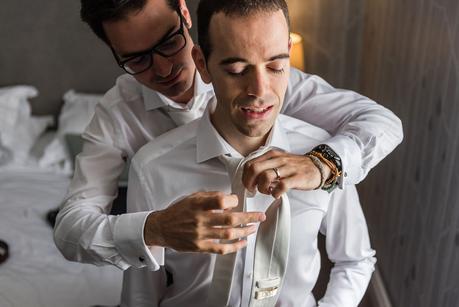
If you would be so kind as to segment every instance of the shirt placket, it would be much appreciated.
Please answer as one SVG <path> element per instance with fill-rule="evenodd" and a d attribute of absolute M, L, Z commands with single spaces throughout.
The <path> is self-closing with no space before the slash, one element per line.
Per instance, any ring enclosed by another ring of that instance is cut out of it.
<path fill-rule="evenodd" d="M 240 256 L 244 257 L 243 266 L 242 285 L 241 302 L 241 306 L 244 307 L 249 306 L 251 291 L 252 284 L 253 280 L 253 267 L 255 243 L 256 239 L 256 234 L 251 234 L 247 239 L 247 246 L 244 253 Z M 253 198 L 248 198 L 246 203 L 247 207 L 246 212 L 255 211 L 255 200 L 256 196 Z"/>

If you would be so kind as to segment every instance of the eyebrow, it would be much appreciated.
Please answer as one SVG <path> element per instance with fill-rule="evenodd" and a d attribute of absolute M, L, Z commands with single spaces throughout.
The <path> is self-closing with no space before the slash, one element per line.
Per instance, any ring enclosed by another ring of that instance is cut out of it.
<path fill-rule="evenodd" d="M 165 41 L 174 31 L 176 27 L 177 26 L 173 26 L 165 33 L 159 41 L 149 48 L 145 49 L 141 51 L 132 52 L 124 54 L 120 54 L 121 59 L 123 60 L 144 54 L 148 52 L 157 46 Z"/>
<path fill-rule="evenodd" d="M 222 59 L 224 60 L 220 61 L 220 65 L 224 66 L 240 62 L 245 63 L 249 63 L 246 59 L 237 57 L 229 57 L 231 58 Z M 289 59 L 290 57 L 288 53 L 284 53 L 272 57 L 267 60 L 266 62 L 270 62 L 281 59 Z"/>

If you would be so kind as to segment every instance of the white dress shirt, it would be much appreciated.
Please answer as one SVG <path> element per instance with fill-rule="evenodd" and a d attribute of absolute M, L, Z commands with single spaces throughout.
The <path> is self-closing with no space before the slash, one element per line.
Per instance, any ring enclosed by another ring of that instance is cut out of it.
<path fill-rule="evenodd" d="M 132 246 L 140 246 L 141 240 L 139 225 L 143 225 L 143 214 L 136 213 L 113 216 L 107 215 L 111 208 L 111 203 L 117 195 L 118 179 L 126 164 L 143 145 L 170 130 L 201 115 L 209 98 L 214 96 L 212 87 L 203 83 L 200 76 L 196 73 L 194 98 L 185 106 L 177 104 L 157 93 L 139 84 L 132 76 L 124 75 L 118 78 L 116 85 L 106 94 L 96 109 L 95 115 L 83 136 L 85 141 L 83 151 L 76 159 L 74 176 L 66 198 L 57 218 L 54 235 L 56 244 L 66 259 L 102 265 L 110 263 L 124 270 L 132 266 L 139 267 L 146 265 L 138 259 L 141 251 L 132 250 Z M 346 184 L 356 184 L 364 178 L 370 169 L 388 154 L 401 142 L 403 135 L 400 121 L 393 113 L 365 97 L 351 91 L 335 89 L 319 77 L 305 74 L 292 68 L 285 101 L 282 112 L 327 130 L 333 137 L 323 139 L 323 143 L 327 144 L 335 150 L 342 159 L 345 176 L 340 183 L 341 187 Z"/>
<path fill-rule="evenodd" d="M 319 231 L 326 235 L 327 254 L 335 264 L 327 291 L 319 306 L 349 307 L 358 305 L 368 285 L 375 263 L 374 252 L 370 246 L 368 232 L 355 187 L 349 186 L 332 194 L 322 191 L 300 191 L 292 190 L 288 192 L 291 208 L 291 242 L 285 281 L 278 300 L 278 306 L 317 306 L 311 294 L 320 270 L 320 254 L 316 244 Z M 141 149 L 132 160 L 128 188 L 128 212 L 145 212 L 140 214 L 147 214 L 152 211 L 163 210 L 178 199 L 198 191 L 220 191 L 231 193 L 231 184 L 225 166 L 217 157 L 225 154 L 237 157 L 242 157 L 215 130 L 206 111 L 202 118 L 187 125 L 176 129 L 152 141 Z M 169 249 L 144 246 L 146 251 L 145 263 L 148 267 L 138 270 L 129 270 L 125 277 L 126 290 L 123 294 L 123 306 L 205 306 L 209 287 L 212 278 L 215 254 L 182 253 Z M 292 118 L 280 115 L 265 146 L 273 146 L 289 152 L 300 154 L 308 151 L 328 138 L 328 133 L 321 129 Z M 241 282 L 237 283 L 236 296 L 231 295 L 230 306 L 247 306 L 252 284 L 252 271 L 254 252 L 255 234 L 248 237 L 248 245 L 238 262 L 243 264 L 237 266 L 236 275 Z M 265 211 L 274 199 L 270 196 L 259 194 L 254 198 L 247 198 L 247 211 Z M 173 285 L 164 288 L 165 271 L 153 272 L 162 266 L 173 275 Z M 129 285 L 135 280 L 136 286 Z M 141 247 L 132 247 L 137 250 Z"/>

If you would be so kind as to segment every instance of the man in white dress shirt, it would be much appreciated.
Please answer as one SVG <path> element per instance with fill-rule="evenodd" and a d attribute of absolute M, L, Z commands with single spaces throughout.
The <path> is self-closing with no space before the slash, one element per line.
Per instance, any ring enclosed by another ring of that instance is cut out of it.
<path fill-rule="evenodd" d="M 287 7 L 283 0 L 202 0 L 198 13 L 200 46 L 193 49 L 195 63 L 204 81 L 213 84 L 216 96 L 209 104 L 202 118 L 165 134 L 141 148 L 132 160 L 128 193 L 128 212 L 151 211 L 160 217 L 178 199 L 199 191 L 219 191 L 226 194 L 231 192 L 230 178 L 220 157 L 227 156 L 241 159 L 264 145 L 297 154 L 307 152 L 331 136 L 324 130 L 284 115 L 278 115 L 282 107 L 289 78 L 289 55 L 290 45 Z M 320 190 L 310 191 L 291 190 L 287 192 L 291 208 L 291 234 L 287 269 L 276 306 L 317 306 L 311 293 L 320 269 L 320 256 L 317 247 L 317 236 L 319 231 L 326 235 L 327 256 L 335 263 L 325 296 L 319 301 L 319 306 L 338 307 L 357 306 L 365 291 L 374 268 L 374 252 L 370 246 L 366 224 L 355 187 L 349 185 L 343 190 L 337 190 L 332 193 Z M 145 246 L 148 251 L 147 268 L 126 270 L 123 306 L 207 306 L 216 254 L 185 253 L 160 246 Z M 237 254 L 242 265 L 235 270 L 236 281 L 228 306 L 248 306 L 253 275 L 254 235 L 241 242 L 248 245 L 244 253 Z M 272 197 L 258 193 L 256 197 L 247 199 L 247 211 L 264 211 L 272 201 Z M 216 238 L 232 240 L 235 229 L 212 227 L 212 231 L 202 236 L 209 242 Z M 197 224 L 199 228 L 207 226 L 210 220 L 203 219 L 180 221 L 169 219 L 169 227 L 179 227 L 184 223 Z M 173 284 L 167 285 L 164 271 L 150 272 L 163 267 L 173 276 Z M 230 221 L 227 211 L 213 213 L 222 221 Z M 257 226 L 240 226 L 255 233 Z M 278 169 L 272 172 L 283 178 L 282 172 Z"/>
<path fill-rule="evenodd" d="M 216 217 L 209 209 L 216 206 L 233 207 L 236 199 L 228 194 L 206 192 L 190 195 L 178 200 L 159 217 L 151 212 L 128 213 L 117 216 L 109 215 L 112 202 L 117 196 L 118 178 L 132 157 L 143 145 L 170 130 L 200 117 L 214 92 L 212 86 L 203 82 L 190 56 L 193 43 L 188 31 L 192 24 L 185 0 L 82 0 L 81 17 L 111 49 L 118 65 L 128 73 L 120 77 L 115 85 L 104 97 L 96 109 L 95 115 L 83 136 L 85 142 L 82 153 L 75 160 L 75 173 L 67 196 L 57 217 L 54 235 L 56 244 L 67 259 L 94 264 L 112 264 L 122 269 L 147 266 L 149 256 L 143 245 L 160 245 L 183 251 L 230 253 L 242 248 L 243 242 L 219 244 L 199 239 L 209 228 L 185 223 L 179 227 L 169 227 L 171 220 L 178 221 L 206 217 L 213 221 Z M 365 97 L 350 91 L 335 89 L 320 78 L 292 69 L 285 99 L 281 112 L 326 129 L 332 136 L 321 141 L 336 153 L 335 158 L 322 165 L 326 178 L 339 159 L 343 171 L 330 175 L 333 183 L 344 189 L 363 180 L 369 171 L 400 143 L 403 135 L 400 121 L 393 113 Z M 309 190 L 315 189 L 321 180 L 321 171 L 304 152 L 300 154 L 272 151 L 252 162 L 243 177 L 247 188 L 276 196 L 288 189 Z M 250 213 L 236 215 L 229 213 L 241 224 L 263 220 L 263 213 Z M 284 177 L 274 189 L 269 189 L 275 177 L 272 168 L 278 168 Z M 247 236 L 248 230 L 236 232 L 239 237 Z M 145 234 L 139 240 L 139 233 Z"/>

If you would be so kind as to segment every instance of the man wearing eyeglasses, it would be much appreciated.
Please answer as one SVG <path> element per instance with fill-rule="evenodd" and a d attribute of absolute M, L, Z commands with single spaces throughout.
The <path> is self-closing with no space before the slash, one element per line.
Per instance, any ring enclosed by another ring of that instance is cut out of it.
<path fill-rule="evenodd" d="M 196 70 L 191 54 L 194 45 L 189 33 L 192 23 L 189 11 L 184 0 L 82 0 L 81 17 L 111 49 L 117 63 L 127 74 L 119 77 L 116 84 L 104 97 L 98 106 L 94 117 L 83 136 L 85 143 L 83 151 L 76 159 L 74 176 L 67 196 L 57 218 L 54 235 L 58 247 L 69 260 L 99 264 L 112 264 L 123 269 L 146 266 L 150 255 L 147 246 L 160 246 L 186 252 L 233 253 L 244 246 L 244 240 L 227 243 L 212 242 L 211 229 L 223 223 L 214 213 L 214 208 L 227 210 L 226 226 L 229 220 L 232 227 L 264 221 L 265 217 L 261 212 L 233 213 L 229 210 L 237 206 L 237 197 L 216 192 L 200 192 L 177 200 L 160 214 L 149 212 L 128 213 L 117 216 L 107 215 L 116 196 L 118 179 L 126 164 L 143 145 L 168 131 L 202 116 L 207 103 L 214 95 L 212 86 L 205 84 Z M 278 197 L 289 189 L 311 190 L 324 189 L 330 192 L 335 188 L 359 183 L 370 170 L 400 143 L 403 135 L 400 121 L 393 113 L 365 97 L 350 91 L 335 89 L 320 78 L 292 69 L 282 112 L 325 129 L 334 136 L 306 155 L 296 155 L 273 150 L 248 163 L 242 179 L 249 190 L 255 190 Z M 250 233 L 250 229 L 238 230 L 231 239 L 244 238 Z M 252 94 L 257 96 L 264 85 L 255 83 Z M 266 110 L 251 109 L 244 111 L 262 115 Z"/>

